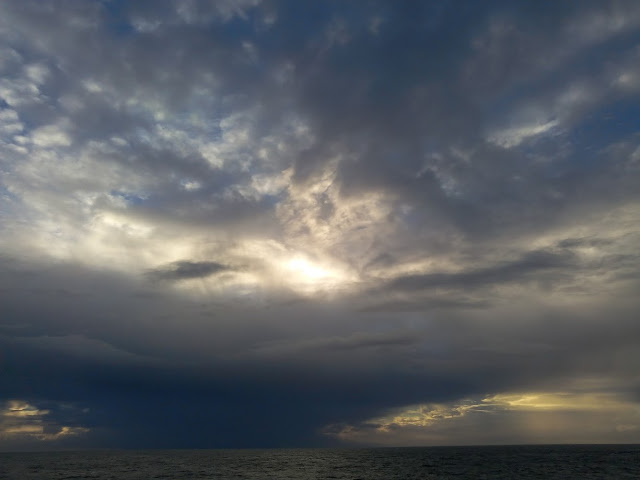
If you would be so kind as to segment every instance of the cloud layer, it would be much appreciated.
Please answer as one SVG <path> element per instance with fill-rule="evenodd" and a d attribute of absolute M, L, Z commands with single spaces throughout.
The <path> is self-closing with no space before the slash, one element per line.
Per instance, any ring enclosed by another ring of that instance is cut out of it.
<path fill-rule="evenodd" d="M 49 446 L 204 447 L 562 442 L 639 442 L 638 313 L 640 284 L 640 110 L 640 7 L 634 1 L 562 3 L 541 7 L 534 2 L 372 2 L 367 4 L 197 0 L 174 2 L 0 2 L 0 402 L 0 449 Z"/>

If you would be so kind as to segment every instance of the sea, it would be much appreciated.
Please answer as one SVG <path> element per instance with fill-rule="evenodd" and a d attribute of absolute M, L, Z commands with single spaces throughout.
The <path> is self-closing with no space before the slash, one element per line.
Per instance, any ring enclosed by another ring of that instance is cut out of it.
<path fill-rule="evenodd" d="M 253 450 L 127 450 L 25 453 L 0 453 L 0 479 L 15 480 L 45 479 L 50 480 L 76 479 L 124 480 L 131 479 L 214 479 L 218 480 L 259 479 L 295 480 L 338 479 L 350 480 L 387 479 L 572 479 L 640 479 L 640 445 L 582 445 L 542 446 L 433 447 L 353 449 L 275 449 Z"/>

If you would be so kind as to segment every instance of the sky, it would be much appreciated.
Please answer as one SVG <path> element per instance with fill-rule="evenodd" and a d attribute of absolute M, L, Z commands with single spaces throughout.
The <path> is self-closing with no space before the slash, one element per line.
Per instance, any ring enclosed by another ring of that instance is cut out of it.
<path fill-rule="evenodd" d="M 240 0 L 128 1 L 0 0 L 0 450 L 47 450 L 83 448 L 218 448 L 640 442 L 640 1 L 301 1 Z"/>

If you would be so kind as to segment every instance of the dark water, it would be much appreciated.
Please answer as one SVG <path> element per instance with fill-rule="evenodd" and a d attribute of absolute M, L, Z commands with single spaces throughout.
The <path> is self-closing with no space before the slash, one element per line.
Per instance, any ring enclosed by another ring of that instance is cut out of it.
<path fill-rule="evenodd" d="M 0 453 L 0 479 L 221 479 L 451 479 L 640 479 L 640 445 L 626 446 L 586 446 L 444 447 L 422 448 L 340 449 L 225 450 L 110 451 L 29 453 Z"/>

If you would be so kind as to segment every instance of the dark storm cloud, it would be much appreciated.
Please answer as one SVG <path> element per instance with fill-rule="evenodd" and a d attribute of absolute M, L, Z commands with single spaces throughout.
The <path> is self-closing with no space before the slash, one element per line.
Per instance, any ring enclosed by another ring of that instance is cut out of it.
<path fill-rule="evenodd" d="M 334 320 L 347 330 L 340 336 L 322 337 L 323 326 L 309 317 L 323 318 L 321 306 L 272 312 L 254 308 L 245 312 L 249 319 L 236 313 L 231 322 L 220 321 L 230 310 L 212 305 L 204 306 L 124 293 L 135 285 L 85 272 L 83 284 L 71 284 L 73 275 L 63 282 L 66 288 L 82 295 L 83 289 L 103 293 L 81 303 L 85 308 L 69 319 L 69 304 L 78 305 L 77 297 L 72 300 L 37 287 L 33 289 L 27 274 L 12 276 L 11 301 L 4 301 L 3 317 L 26 327 L 22 329 L 2 328 L 3 395 L 19 398 L 42 409 L 52 402 L 72 404 L 76 409 L 91 409 L 71 420 L 52 411 L 49 415 L 56 424 L 89 427 L 82 444 L 106 446 L 246 446 L 319 444 L 318 429 L 331 423 L 364 421 L 391 407 L 428 400 L 436 403 L 508 388 L 555 387 L 587 369 L 593 376 L 615 370 L 619 376 L 633 376 L 637 355 L 634 346 L 638 333 L 632 310 L 624 307 L 587 313 L 496 311 L 487 314 L 513 319 L 509 328 L 492 318 L 462 318 L 456 315 L 432 323 L 426 319 L 405 329 L 376 334 L 358 331 L 374 319 L 356 317 L 352 312 Z M 257 332 L 254 320 L 277 329 L 301 319 L 305 317 L 299 331 L 288 331 L 289 341 L 269 328 Z M 617 328 L 613 331 L 597 320 L 602 313 L 617 318 Z M 203 309 L 219 321 L 201 321 Z M 47 273 L 59 281 L 66 277 L 61 271 Z M 115 296 L 120 299 L 120 305 L 106 305 Z M 125 313 L 136 311 L 136 322 Z M 179 315 L 179 325 L 170 320 Z M 618 352 L 612 364 L 612 351 Z"/>
<path fill-rule="evenodd" d="M 534 251 L 526 254 L 514 261 L 505 264 L 487 268 L 458 274 L 441 274 L 417 275 L 396 278 L 386 288 L 405 290 L 413 290 L 437 287 L 448 288 L 452 287 L 461 288 L 471 288 L 479 286 L 486 286 L 500 282 L 511 282 L 521 280 L 533 273 L 543 270 L 565 268 L 572 265 L 572 254 L 564 254 L 542 251 Z"/>
<path fill-rule="evenodd" d="M 157 280 L 163 280 L 174 281 L 188 279 L 207 277 L 231 269 L 228 266 L 214 262 L 194 262 L 185 260 L 176 262 L 149 272 L 146 274 L 151 278 Z"/>
<path fill-rule="evenodd" d="M 416 404 L 451 405 L 451 418 L 463 418 L 458 405 L 512 392 L 605 393 L 627 401 L 637 400 L 639 162 L 638 123 L 640 12 L 637 2 L 405 2 L 45 2 L 0 2 L 0 203 L 0 448 L 67 447 L 216 447 L 324 445 L 342 441 L 373 442 L 384 422 L 375 420 Z M 487 416 L 468 414 L 469 424 L 390 426 L 401 442 L 437 441 L 424 433 L 434 429 L 439 442 L 460 443 L 497 427 L 488 417 L 505 419 L 500 438 L 513 443 L 531 439 L 512 425 L 527 423 L 496 400 Z M 608 424 L 606 441 L 633 440 L 640 423 Z M 350 425 L 355 436 L 338 436 Z"/>

